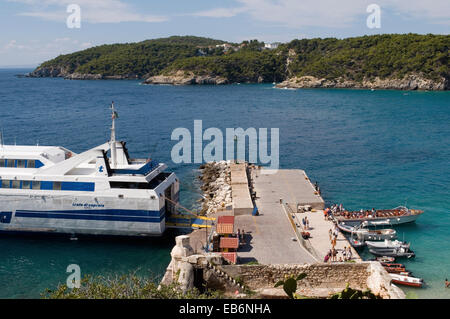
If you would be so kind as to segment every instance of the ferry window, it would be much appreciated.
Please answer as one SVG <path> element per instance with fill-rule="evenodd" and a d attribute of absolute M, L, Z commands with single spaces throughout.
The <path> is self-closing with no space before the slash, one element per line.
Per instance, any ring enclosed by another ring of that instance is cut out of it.
<path fill-rule="evenodd" d="M 25 189 L 31 189 L 31 181 L 23 181 L 22 184 L 22 188 Z"/>
<path fill-rule="evenodd" d="M 32 189 L 40 189 L 40 181 L 32 181 Z"/>
<path fill-rule="evenodd" d="M 24 160 L 17 160 L 17 167 L 20 168 L 25 168 L 25 165 L 26 161 Z"/>
<path fill-rule="evenodd" d="M 20 181 L 18 180 L 13 180 L 12 183 L 12 188 L 15 188 L 16 189 L 20 188 Z"/>
<path fill-rule="evenodd" d="M 112 188 L 116 188 L 135 189 L 149 189 L 150 187 L 149 183 L 144 183 L 126 182 L 110 182 L 110 187 Z"/>
<path fill-rule="evenodd" d="M 2 180 L 2 188 L 10 188 L 10 180 Z"/>
<path fill-rule="evenodd" d="M 5 160 L 5 159 L 0 159 L 0 167 L 5 167 L 5 163 L 6 165 Z"/>
<path fill-rule="evenodd" d="M 61 190 L 61 182 L 53 182 L 53 190 Z"/>
<path fill-rule="evenodd" d="M 35 168 L 35 160 L 28 160 L 27 164 L 27 168 Z"/>
<path fill-rule="evenodd" d="M 13 159 L 8 159 L 7 162 L 7 167 L 15 167 L 15 160 Z"/>

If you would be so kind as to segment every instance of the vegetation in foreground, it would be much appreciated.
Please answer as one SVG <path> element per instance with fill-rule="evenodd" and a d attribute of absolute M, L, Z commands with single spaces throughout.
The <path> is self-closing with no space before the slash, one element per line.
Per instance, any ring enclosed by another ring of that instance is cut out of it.
<path fill-rule="evenodd" d="M 91 276 L 85 276 L 81 281 L 80 288 L 70 288 L 65 284 L 61 284 L 54 290 L 47 289 L 41 296 L 46 299 L 220 299 L 225 297 L 220 292 L 212 291 L 206 291 L 202 293 L 195 288 L 184 293 L 174 284 L 166 286 L 162 284 L 159 290 L 158 285 L 152 278 L 143 278 L 139 277 L 134 274 L 129 274 L 115 277 Z"/>
<path fill-rule="evenodd" d="M 54 290 L 48 289 L 41 294 L 42 298 L 49 299 L 222 299 L 227 298 L 221 291 L 209 291 L 201 292 L 195 288 L 183 293 L 176 284 L 158 286 L 157 281 L 149 277 L 145 278 L 139 277 L 134 273 L 129 274 L 113 277 L 93 276 L 87 275 L 81 281 L 80 288 L 70 288 L 65 284 L 61 284 Z M 330 296 L 329 299 L 382 299 L 369 290 L 363 291 L 350 288 L 348 284 L 346 288 L 340 292 Z M 297 282 L 305 278 L 306 274 L 303 273 L 295 277 L 286 277 L 285 280 L 277 282 L 274 287 L 282 286 L 284 291 L 290 299 L 311 299 L 308 297 L 302 296 L 295 293 L 297 289 Z M 248 291 L 247 293 L 250 298 L 255 298 L 254 292 Z"/>

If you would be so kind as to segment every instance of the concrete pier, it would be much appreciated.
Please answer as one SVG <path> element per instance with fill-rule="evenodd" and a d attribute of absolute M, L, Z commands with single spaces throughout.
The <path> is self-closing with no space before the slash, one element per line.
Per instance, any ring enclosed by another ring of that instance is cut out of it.
<path fill-rule="evenodd" d="M 263 264 L 275 264 L 279 263 L 290 264 L 322 262 L 325 256 L 331 248 L 331 243 L 329 237 L 329 229 L 334 229 L 332 222 L 323 218 L 324 201 L 318 193 L 309 178 L 303 170 L 294 169 L 272 170 L 255 168 L 250 171 L 253 188 L 256 193 L 255 203 L 259 212 L 259 216 L 252 216 L 246 215 L 236 216 L 236 227 L 247 232 L 249 241 L 245 248 L 239 250 L 238 254 L 242 262 L 255 260 Z M 349 243 L 340 232 L 335 247 L 338 253 L 337 260 L 341 257 L 344 247 L 351 247 Z M 309 220 L 311 229 L 305 230 L 311 233 L 311 238 L 306 240 L 302 238 L 301 233 L 304 229 L 301 221 L 306 215 Z M 303 213 L 297 213 L 297 207 L 309 206 L 313 210 Z M 352 247 L 352 260 L 361 261 L 360 257 Z"/>
<path fill-rule="evenodd" d="M 257 292 L 259 297 L 264 298 L 287 297 L 282 288 L 273 288 L 277 281 L 295 273 L 307 272 L 307 277 L 300 284 L 297 293 L 308 296 L 326 298 L 329 294 L 343 290 L 348 282 L 352 288 L 365 289 L 369 288 L 384 298 L 404 298 L 402 291 L 390 283 L 390 277 L 384 268 L 377 262 L 363 262 L 357 252 L 352 248 L 352 262 L 333 262 L 323 263 L 325 256 L 331 248 L 329 229 L 334 230 L 334 223 L 324 218 L 323 211 L 325 203 L 304 171 L 295 169 L 283 170 L 271 170 L 259 168 L 242 162 L 238 164 L 232 163 L 226 175 L 232 182 L 223 186 L 230 188 L 232 194 L 231 205 L 213 205 L 208 216 L 216 218 L 216 222 L 211 221 L 210 228 L 197 229 L 190 234 L 189 256 L 179 249 L 172 250 L 172 259 L 162 283 L 167 284 L 177 280 L 183 287 L 192 287 L 196 275 L 203 274 L 203 280 L 211 287 L 217 287 L 233 295 L 238 291 L 241 293 L 250 288 Z M 214 253 L 205 253 L 204 249 L 206 241 L 216 231 L 218 216 L 229 215 L 234 216 L 234 234 L 221 235 L 236 237 L 237 233 L 246 233 L 237 250 L 238 260 L 224 258 L 225 251 Z M 342 257 L 342 249 L 352 246 L 340 232 L 336 241 L 337 261 Z M 304 216 L 309 219 L 309 228 L 305 229 L 302 223 Z M 308 240 L 302 237 L 303 230 L 309 232 L 311 236 Z M 258 210 L 258 215 L 252 215 L 254 204 Z M 238 277 L 244 281 L 239 284 L 234 278 Z M 220 188 L 221 184 L 215 182 L 214 186 Z M 203 269 L 199 273 L 193 269 Z M 206 189 L 210 190 L 211 181 Z"/>
<path fill-rule="evenodd" d="M 331 248 L 329 236 L 329 229 L 333 229 L 332 221 L 324 220 L 323 215 L 324 202 L 303 170 L 293 169 L 270 170 L 262 168 L 252 167 L 247 170 L 247 164 L 243 162 L 238 164 L 232 162 L 231 171 L 232 209 L 228 210 L 221 208 L 209 216 L 217 218 L 222 215 L 235 215 L 235 231 L 245 232 L 245 240 L 238 250 L 239 263 L 256 262 L 263 264 L 298 264 L 323 262 L 325 256 Z M 191 235 L 191 244 L 195 252 L 201 252 L 210 233 L 216 230 L 212 228 L 195 230 Z M 309 219 L 311 229 L 305 230 L 311 233 L 311 238 L 306 240 L 302 238 L 301 233 L 304 229 L 301 221 L 306 215 Z M 339 233 L 336 246 L 339 258 L 344 247 L 350 247 L 349 243 L 343 235 Z M 297 207 L 309 206 L 313 211 L 299 213 Z M 258 208 L 259 216 L 252 216 L 253 204 Z M 361 261 L 356 251 L 352 249 L 354 261 Z M 253 203 L 250 193 L 250 186 L 256 194 Z"/>
<path fill-rule="evenodd" d="M 249 189 L 248 179 L 247 172 L 247 164 L 244 162 L 240 163 L 231 163 L 230 167 L 231 177 L 232 203 L 234 215 L 251 214 L 253 210 L 253 205 L 250 194 Z"/>

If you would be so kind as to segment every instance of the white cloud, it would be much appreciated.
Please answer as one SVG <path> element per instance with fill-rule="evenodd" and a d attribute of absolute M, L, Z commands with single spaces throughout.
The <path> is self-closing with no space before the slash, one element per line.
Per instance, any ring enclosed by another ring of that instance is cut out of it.
<path fill-rule="evenodd" d="M 2 47 L 0 49 L 0 53 L 4 54 L 18 52 L 32 52 L 34 56 L 45 56 L 47 59 L 54 56 L 56 54 L 64 54 L 88 48 L 92 46 L 92 43 L 88 42 L 79 43 L 79 41 L 75 39 L 67 38 L 57 38 L 52 41 L 47 42 L 43 42 L 39 40 L 32 40 L 19 43 L 17 40 L 11 40 Z"/>
<path fill-rule="evenodd" d="M 302 27 L 322 27 L 327 28 L 334 27 L 338 28 L 343 27 L 348 27 L 363 16 L 367 16 L 366 8 L 369 4 L 374 3 L 380 5 L 382 10 L 390 10 L 405 18 L 421 19 L 425 22 L 430 23 L 448 25 L 450 24 L 450 1 L 446 0 L 435 0 L 431 1 L 415 0 L 343 0 L 339 1 L 333 0 L 235 0 L 240 4 L 234 8 L 217 8 L 198 12 L 191 14 L 197 16 L 219 18 L 230 18 L 244 13 L 250 15 L 254 20 L 272 23 L 278 25 L 297 28 Z M 361 19 L 361 23 L 365 25 L 365 19 Z"/>
<path fill-rule="evenodd" d="M 201 11 L 191 14 L 194 16 L 204 17 L 219 18 L 229 18 L 237 15 L 238 14 L 242 13 L 247 11 L 247 8 L 243 7 L 239 7 L 241 8 L 217 8 L 209 10 Z"/>
<path fill-rule="evenodd" d="M 163 22 L 168 20 L 168 17 L 164 16 L 147 14 L 135 12 L 131 6 L 119 0 L 8 0 L 10 1 L 23 3 L 30 6 L 30 11 L 18 13 L 20 15 L 40 18 L 46 20 L 64 22 L 70 14 L 66 12 L 67 6 L 74 3 L 79 5 L 81 9 L 81 21 L 91 23 L 109 23 L 132 22 Z"/>

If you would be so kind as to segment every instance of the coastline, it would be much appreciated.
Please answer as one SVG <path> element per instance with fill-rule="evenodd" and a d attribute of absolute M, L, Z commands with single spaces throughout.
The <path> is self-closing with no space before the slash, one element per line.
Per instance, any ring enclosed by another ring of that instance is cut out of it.
<path fill-rule="evenodd" d="M 432 80 L 419 74 L 410 74 L 400 78 L 389 77 L 382 79 L 378 77 L 371 79 L 364 79 L 361 81 L 350 80 L 341 78 L 331 79 L 319 78 L 312 76 L 291 77 L 275 85 L 276 88 L 285 89 L 316 88 L 364 89 L 380 89 L 391 90 L 412 91 L 416 90 L 425 91 L 446 91 L 450 89 L 450 80 L 442 77 L 438 80 Z M 141 84 L 148 85 L 172 85 L 176 86 L 199 85 L 217 85 L 238 84 L 224 77 L 211 74 L 199 75 L 189 72 L 179 71 L 169 74 L 163 74 L 152 76 L 138 76 L 137 74 L 117 75 L 90 74 L 72 73 L 66 72 L 63 68 L 39 68 L 24 75 L 24 77 L 39 78 L 53 78 L 57 77 L 69 80 L 142 80 Z M 273 83 L 260 79 L 256 81 L 244 82 L 250 84 Z"/>

